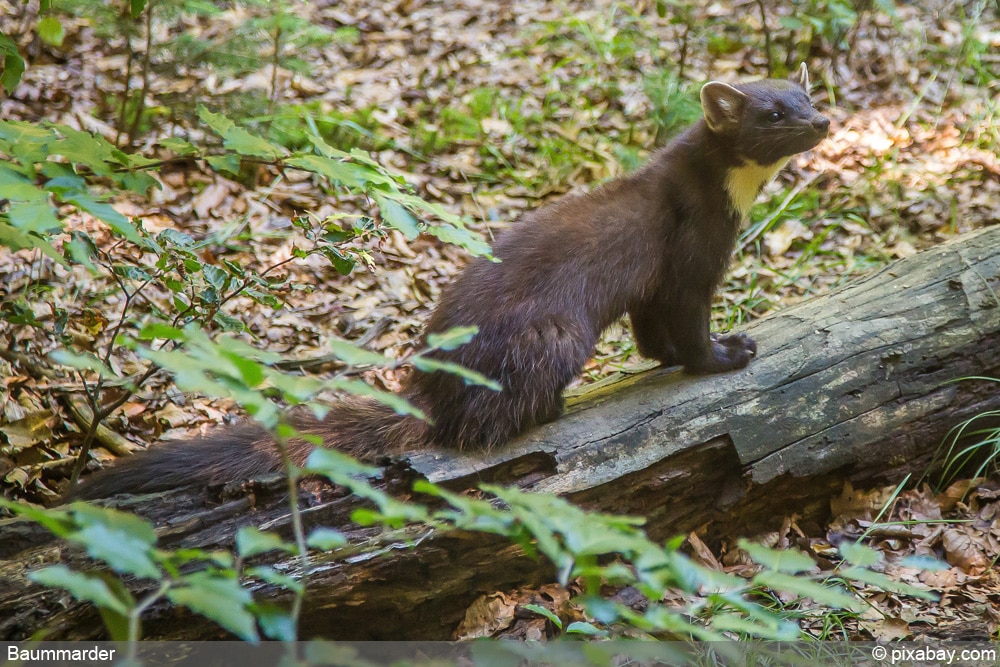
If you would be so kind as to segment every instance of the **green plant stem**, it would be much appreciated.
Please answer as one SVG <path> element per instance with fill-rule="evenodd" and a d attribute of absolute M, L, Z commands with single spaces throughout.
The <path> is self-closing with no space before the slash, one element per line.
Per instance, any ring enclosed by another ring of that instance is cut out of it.
<path fill-rule="evenodd" d="M 856 541 L 859 544 L 869 535 L 882 517 L 889 511 L 904 488 L 911 478 L 912 474 L 907 474 L 907 476 L 899 483 L 891 496 L 868 527 Z"/>
<path fill-rule="evenodd" d="M 138 643 L 141 638 L 139 636 L 139 624 L 142 614 L 153 604 L 157 601 L 168 591 L 172 583 L 168 580 L 162 580 L 157 590 L 149 595 L 140 602 L 129 612 L 128 619 L 128 643 L 127 656 L 130 663 L 134 663 L 137 657 Z"/>
<path fill-rule="evenodd" d="M 289 501 L 289 506 L 297 552 L 300 558 L 301 566 L 300 586 L 293 600 L 291 615 L 296 638 L 298 634 L 299 621 L 310 569 L 309 558 L 301 515 L 297 500 L 298 482 L 299 476 L 297 468 L 291 460 L 288 451 L 288 438 L 276 433 L 275 440 L 285 467 Z"/>

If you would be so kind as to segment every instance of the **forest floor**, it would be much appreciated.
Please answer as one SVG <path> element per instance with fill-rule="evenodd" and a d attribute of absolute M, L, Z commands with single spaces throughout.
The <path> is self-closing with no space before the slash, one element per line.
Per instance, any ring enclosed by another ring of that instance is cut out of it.
<path fill-rule="evenodd" d="M 306 113 L 325 118 L 340 149 L 359 148 L 405 175 L 419 195 L 467 218 L 489 240 L 527 210 L 565 193 L 586 190 L 631 169 L 697 114 L 697 87 L 706 80 L 736 81 L 792 71 L 804 56 L 812 76 L 815 104 L 834 121 L 829 139 L 793 161 L 758 201 L 715 309 L 716 328 L 736 327 L 894 260 L 1000 220 L 1000 57 L 1000 18 L 993 3 L 938 0 L 870 11 L 845 24 L 829 9 L 799 16 L 772 8 L 764 26 L 753 2 L 692 3 L 658 16 L 655 2 L 516 2 L 406 0 L 390 3 L 350 1 L 305 3 L 296 10 L 313 23 L 335 29 L 337 40 L 321 48 L 305 45 L 294 55 L 308 66 L 241 70 L 178 54 L 177 34 L 208 44 L 248 21 L 251 11 L 238 6 L 215 15 L 164 20 L 156 35 L 168 45 L 152 59 L 146 115 L 132 137 L 135 148 L 153 157 L 166 137 L 198 135 L 195 104 L 226 111 L 235 119 L 271 116 L 270 129 L 278 135 Z M 900 554 L 934 554 L 952 567 L 942 572 L 896 571 L 943 593 L 935 605 L 884 592 L 864 592 L 872 613 L 834 617 L 803 612 L 803 629 L 827 638 L 995 637 L 1000 621 L 1000 582 L 992 566 L 1000 555 L 997 484 L 982 480 L 969 498 L 946 489 L 848 491 L 831 501 L 833 520 L 826 535 L 798 535 L 792 516 L 770 544 L 799 546 L 820 555 L 845 522 L 872 528 L 872 541 L 892 561 Z M 309 359 L 326 355 L 328 338 L 366 339 L 370 348 L 399 359 L 409 354 L 441 290 L 469 259 L 464 251 L 426 235 L 410 243 L 398 231 L 356 248 L 371 263 L 344 277 L 316 257 L 283 265 L 291 284 L 316 288 L 290 290 L 278 311 L 240 298 L 229 304 L 248 324 L 248 339 L 291 358 Z M 189 163 L 160 173 L 161 188 L 148 197 L 118 196 L 115 207 L 153 230 L 177 228 L 195 237 L 236 229 L 225 251 L 263 269 L 293 256 L 290 217 L 304 209 L 318 216 L 366 212 L 369 202 L 320 189 L 306 176 L 268 174 L 255 186 L 225 178 L 201 164 Z M 0 119 L 58 122 L 123 141 L 118 100 L 128 65 L 124 40 L 86 14 L 66 18 L 63 47 L 48 47 L 32 36 L 28 4 L 0 9 L 0 27 L 28 55 L 29 67 L 14 94 L 0 98 Z M 0 449 L 0 473 L 7 494 L 41 501 L 54 496 L 80 431 L 54 396 L 81 388 L 70 379 L 30 382 L 25 367 L 0 359 L 7 447 Z M 44 268 L 37 256 L 0 251 L 0 291 L 5 299 L 37 293 L 75 313 L 66 330 L 83 341 L 109 335 L 122 307 L 113 285 L 85 272 Z M 230 402 L 183 397 L 159 376 L 108 421 L 111 428 L 140 443 L 190 436 L 234 412 Z M 580 382 L 592 381 L 642 365 L 625 325 L 607 331 Z M 6 347 L 40 358 L 57 344 L 31 327 L 3 331 Z M 736 553 L 713 555 L 693 544 L 694 555 L 721 568 L 740 568 Z M 67 223 L 108 242 L 107 231 L 93 219 L 76 216 Z M 367 372 L 366 380 L 389 390 L 398 387 L 397 370 Z"/>

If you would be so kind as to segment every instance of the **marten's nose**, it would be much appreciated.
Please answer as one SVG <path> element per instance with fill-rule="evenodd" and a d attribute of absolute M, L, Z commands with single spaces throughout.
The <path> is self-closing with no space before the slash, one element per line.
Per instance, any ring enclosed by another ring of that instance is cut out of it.
<path fill-rule="evenodd" d="M 823 134 L 827 134 L 830 126 L 830 121 L 827 117 L 819 115 L 812 120 L 812 126 L 819 132 Z"/>

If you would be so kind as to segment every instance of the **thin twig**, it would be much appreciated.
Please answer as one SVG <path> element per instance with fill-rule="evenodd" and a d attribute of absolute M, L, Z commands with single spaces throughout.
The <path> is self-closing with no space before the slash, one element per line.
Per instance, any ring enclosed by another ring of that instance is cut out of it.
<path fill-rule="evenodd" d="M 128 133 L 128 142 L 130 146 L 134 143 L 145 108 L 145 103 L 149 90 L 151 53 L 153 45 L 151 20 L 155 0 L 149 0 L 145 9 L 145 19 L 146 39 L 145 50 L 143 57 L 142 88 Z"/>
<path fill-rule="evenodd" d="M 770 78 L 773 74 L 771 36 L 767 21 L 767 17 L 764 5 L 763 0 L 756 0 L 757 6 L 760 12 L 760 16 L 765 43 L 765 53 L 767 61 L 767 74 Z"/>

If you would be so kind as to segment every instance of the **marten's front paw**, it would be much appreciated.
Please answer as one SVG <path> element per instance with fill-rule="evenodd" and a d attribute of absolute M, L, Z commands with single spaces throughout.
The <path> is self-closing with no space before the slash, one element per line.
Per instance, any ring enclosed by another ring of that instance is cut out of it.
<path fill-rule="evenodd" d="M 757 348 L 755 341 L 744 333 L 736 333 L 713 337 L 712 346 L 714 355 L 719 366 L 719 370 L 733 370 L 745 367 L 756 354 Z"/>
<path fill-rule="evenodd" d="M 757 350 L 757 346 L 755 341 L 744 333 L 735 333 L 733 334 L 721 335 L 715 334 L 711 337 L 714 342 L 722 345 L 728 348 L 734 348 L 746 351 L 750 358 L 755 357 Z"/>
<path fill-rule="evenodd" d="M 730 371 L 745 367 L 756 354 L 757 348 L 755 341 L 742 332 L 720 336 L 712 335 L 708 356 L 699 363 L 688 364 L 689 371 L 709 373 Z"/>

